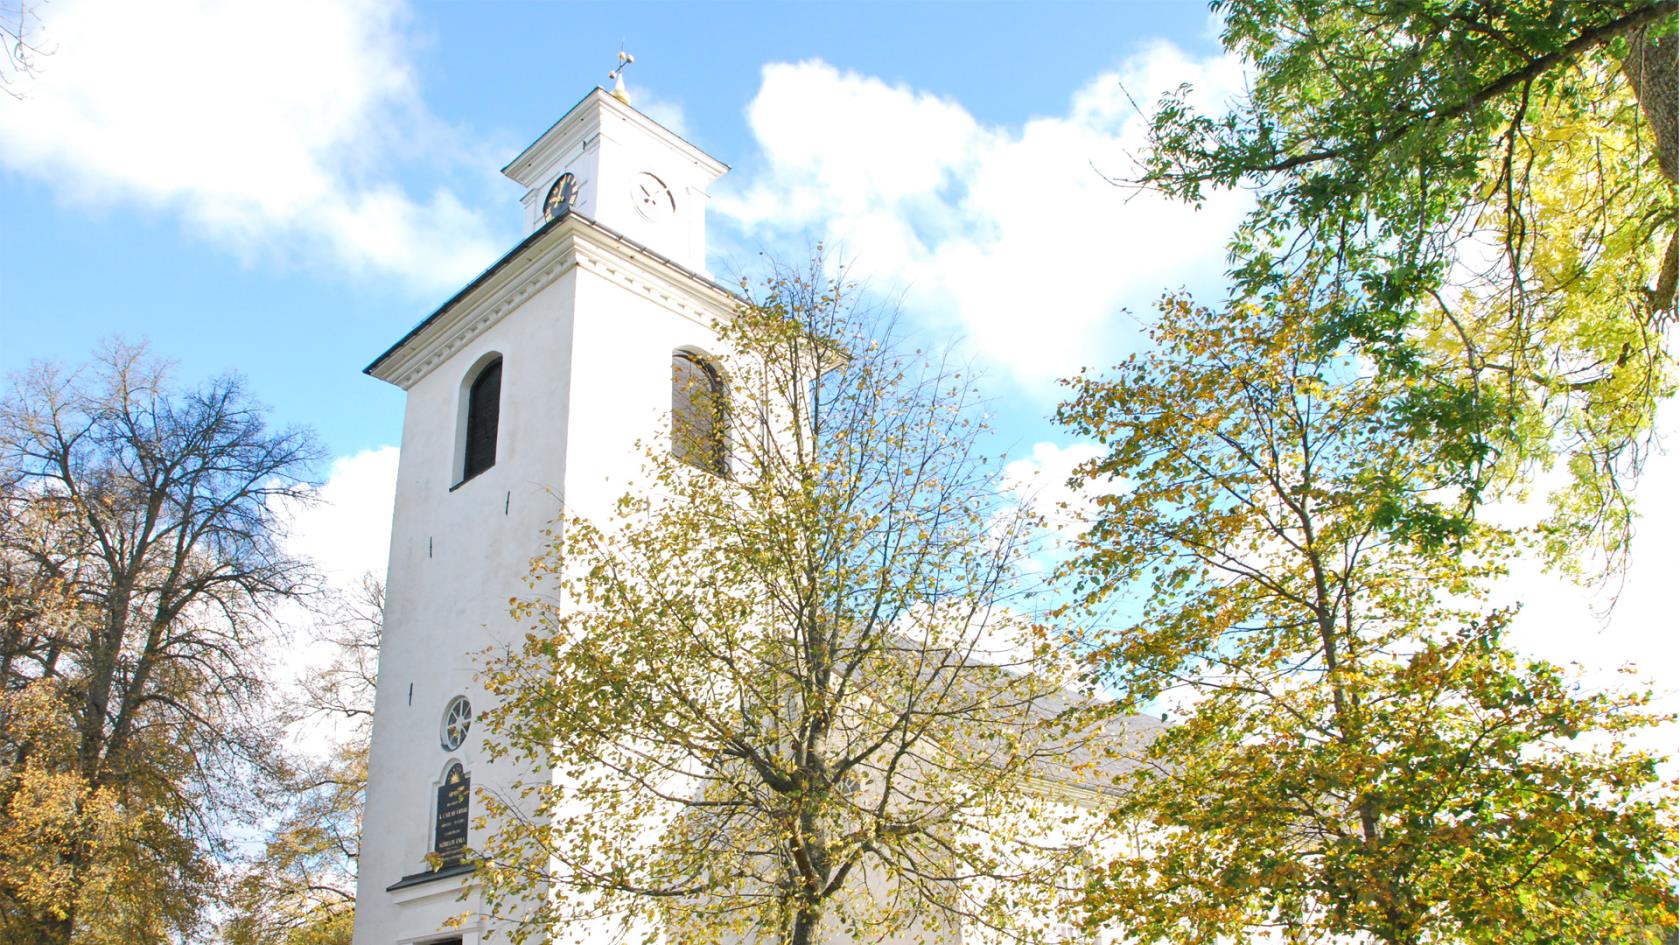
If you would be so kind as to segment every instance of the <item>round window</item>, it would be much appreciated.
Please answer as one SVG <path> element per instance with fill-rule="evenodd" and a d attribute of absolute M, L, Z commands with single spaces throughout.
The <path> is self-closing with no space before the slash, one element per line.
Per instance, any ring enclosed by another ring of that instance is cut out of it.
<path fill-rule="evenodd" d="M 441 738 L 442 747 L 449 752 L 457 749 L 464 741 L 472 720 L 472 709 L 466 697 L 456 696 L 447 706 L 443 720 Z"/>

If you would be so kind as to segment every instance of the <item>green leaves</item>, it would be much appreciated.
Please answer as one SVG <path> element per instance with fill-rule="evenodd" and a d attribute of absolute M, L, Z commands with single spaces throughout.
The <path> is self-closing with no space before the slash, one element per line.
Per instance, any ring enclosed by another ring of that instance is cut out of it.
<path fill-rule="evenodd" d="M 1098 499 L 1098 514 L 1070 569 L 1094 609 L 1113 596 L 1141 595 L 1141 617 L 1095 640 L 1094 672 L 1130 704 L 1167 697 L 1187 707 L 1148 749 L 1149 762 L 1124 782 L 1115 821 L 1152 825 L 1146 841 L 1112 859 L 1088 898 L 1091 923 L 1111 923 L 1144 942 L 1320 941 L 1363 936 L 1387 943 L 1636 940 L 1674 922 L 1665 869 L 1674 855 L 1674 796 L 1632 739 L 1657 722 L 1644 695 L 1583 694 L 1558 667 L 1518 658 L 1500 642 L 1511 613 L 1475 613 L 1482 580 L 1498 571 L 1511 539 L 1463 515 L 1460 457 L 1417 436 L 1410 409 L 1415 385 L 1357 356 L 1357 344 L 1327 344 L 1309 286 L 1280 301 L 1213 312 L 1182 298 L 1165 299 L 1151 352 L 1131 358 L 1107 378 L 1079 377 L 1058 416 L 1075 431 L 1104 443 L 1109 452 L 1078 471 L 1084 482 L 1126 480 L 1129 490 Z"/>
<path fill-rule="evenodd" d="M 1032 598 L 1038 587 L 1026 562 L 1039 522 L 1003 495 L 994 464 L 976 452 L 976 390 L 961 368 L 893 344 L 890 320 L 854 303 L 850 287 L 824 278 L 820 260 L 808 271 L 778 273 L 732 318 L 714 325 L 721 374 L 728 379 L 729 477 L 707 474 L 660 446 L 646 452 L 642 478 L 624 498 L 603 509 L 574 510 L 533 569 L 533 595 L 514 605 L 531 630 L 522 649 L 492 662 L 487 679 L 496 704 L 483 718 L 499 753 L 531 765 L 529 804 L 485 798 L 498 829 L 484 852 L 493 902 L 541 903 L 522 935 L 662 930 L 699 943 L 764 937 L 800 944 L 843 932 L 869 938 L 930 935 L 959 922 L 1016 931 L 1054 913 L 1065 869 L 1106 825 L 1038 786 L 1051 771 L 1073 792 L 1096 765 L 1094 707 L 1065 697 L 1072 674 L 1054 659 Z"/>
<path fill-rule="evenodd" d="M 1258 205 L 1232 241 L 1237 295 L 1255 302 L 1296 294 L 1303 272 L 1331 302 L 1314 316 L 1326 344 L 1351 343 L 1383 373 L 1415 383 L 1406 414 L 1415 434 L 1456 464 L 1468 509 L 1564 460 L 1574 480 L 1554 501 L 1554 560 L 1594 568 L 1617 567 L 1628 535 L 1627 488 L 1638 469 L 1656 403 L 1673 391 L 1673 364 L 1665 333 L 1673 319 L 1677 200 L 1672 158 L 1674 46 L 1653 40 L 1674 30 L 1674 5 L 1657 0 L 1587 3 L 1535 0 L 1466 4 L 1444 0 L 1385 0 L 1355 4 L 1300 0 L 1223 0 L 1224 45 L 1253 66 L 1251 94 L 1221 117 L 1195 114 L 1176 93 L 1158 107 L 1136 182 L 1199 203 L 1209 187 L 1254 187 Z"/>

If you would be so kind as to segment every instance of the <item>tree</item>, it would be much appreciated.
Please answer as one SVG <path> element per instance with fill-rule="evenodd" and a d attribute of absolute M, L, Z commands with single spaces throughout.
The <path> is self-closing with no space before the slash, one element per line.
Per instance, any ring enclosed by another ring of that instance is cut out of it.
<path fill-rule="evenodd" d="M 1255 72 L 1250 94 L 1221 117 L 1194 113 L 1181 93 L 1168 96 L 1153 115 L 1150 146 L 1131 182 L 1198 202 L 1210 187 L 1253 186 L 1259 203 L 1232 243 L 1239 295 L 1252 300 L 1287 292 L 1306 270 L 1345 293 L 1319 329 L 1333 340 L 1352 340 L 1387 372 L 1413 381 L 1404 405 L 1427 441 L 1460 458 L 1468 488 L 1455 494 L 1461 514 L 1472 515 L 1487 495 L 1564 459 L 1571 479 L 1554 502 L 1552 552 L 1562 562 L 1583 548 L 1619 565 L 1632 522 L 1627 483 L 1640 469 L 1657 403 L 1673 392 L 1673 359 L 1664 339 L 1674 320 L 1676 256 L 1675 4 L 1670 0 L 1495 0 L 1483 3 L 1425 0 L 1328 3 L 1321 0 L 1217 0 L 1227 49 L 1243 57 Z"/>
<path fill-rule="evenodd" d="M 17 942 L 161 942 L 196 930 L 223 850 L 222 820 L 249 799 L 250 772 L 268 756 L 271 732 L 263 722 L 260 646 L 272 607 L 309 589 L 307 567 L 280 549 L 279 504 L 309 496 L 305 472 L 318 454 L 309 433 L 271 429 L 234 376 L 186 390 L 173 384 L 166 367 L 138 348 L 117 343 L 102 351 L 94 364 L 71 373 L 40 363 L 19 376 L 0 408 L 0 468 L 4 469 L 0 540 L 6 606 L 0 798 L 0 927 Z"/>
<path fill-rule="evenodd" d="M 820 261 L 804 274 L 782 272 L 715 330 L 725 354 L 712 369 L 683 371 L 700 385 L 678 406 L 705 412 L 673 423 L 680 441 L 647 450 L 645 481 L 599 520 L 568 516 L 532 573 L 536 593 L 515 606 L 532 628 L 522 648 L 493 662 L 486 679 L 496 703 L 484 717 L 498 751 L 543 772 L 518 800 L 483 796 L 497 833 L 480 856 L 492 903 L 535 904 L 522 936 L 678 929 L 684 942 L 758 940 L 807 945 L 839 930 L 870 939 L 941 932 L 963 923 L 1001 930 L 1030 923 L 1027 905 L 1044 900 L 1088 841 L 1065 801 L 1079 792 L 1080 710 L 1063 697 L 1023 567 L 1034 520 L 1006 501 L 976 443 L 983 426 L 972 382 L 949 363 L 894 349 L 890 320 L 875 320 L 842 285 L 824 280 Z M 728 430 L 727 450 L 681 442 L 680 436 L 717 436 Z M 1033 785 L 1059 776 L 1064 797 Z"/>
<path fill-rule="evenodd" d="M 1511 613 L 1475 611 L 1480 581 L 1499 570 L 1509 536 L 1426 514 L 1452 465 L 1417 447 L 1396 406 L 1409 392 L 1317 329 L 1332 313 L 1312 309 L 1307 289 L 1272 306 L 1238 305 L 1215 313 L 1178 296 L 1165 300 L 1151 353 L 1131 357 L 1108 378 L 1078 377 L 1059 416 L 1072 430 L 1105 443 L 1107 452 L 1078 471 L 1085 483 L 1123 482 L 1123 491 L 1104 491 L 1072 569 L 1083 604 L 1097 606 L 1137 588 L 1136 621 L 1095 642 L 1093 660 L 1125 705 L 1173 694 L 1188 710 L 1148 748 L 1150 763 L 1126 780 L 1114 816 L 1154 827 L 1149 843 L 1110 860 L 1089 898 L 1092 921 L 1117 921 L 1139 941 L 1210 942 L 1351 940 L 1389 943 L 1654 941 L 1652 930 L 1672 925 L 1673 795 L 1631 738 L 1657 722 L 1644 695 L 1586 694 L 1559 668 L 1517 656 L 1502 641 Z"/>
<path fill-rule="evenodd" d="M 0 58 L 0 90 L 17 100 L 26 97 L 14 88 L 19 78 L 29 79 L 38 74 L 39 57 L 50 54 L 51 50 L 43 50 L 38 44 L 38 35 L 40 31 L 39 16 L 26 0 L 20 0 L 15 4 L 0 4 L 0 42 L 4 58 Z"/>
<path fill-rule="evenodd" d="M 222 924 L 222 939 L 230 945 L 350 945 L 355 909 L 355 882 L 367 779 L 367 763 L 379 647 L 383 628 L 384 587 L 373 575 L 366 575 L 356 590 L 332 594 L 333 606 L 317 640 L 331 647 L 332 657 L 324 668 L 305 677 L 287 721 L 293 728 L 309 724 L 342 727 L 331 739 L 325 757 L 294 759 L 281 770 L 279 789 L 285 803 L 259 857 L 234 886 L 230 917 Z"/>

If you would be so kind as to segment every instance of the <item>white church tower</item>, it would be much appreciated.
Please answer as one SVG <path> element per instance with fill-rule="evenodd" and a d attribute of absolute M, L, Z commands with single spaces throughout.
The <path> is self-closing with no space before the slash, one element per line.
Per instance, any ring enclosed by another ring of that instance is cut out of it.
<path fill-rule="evenodd" d="M 487 760 L 474 718 L 487 698 L 475 683 L 475 653 L 519 642 L 525 630 L 509 617 L 509 599 L 526 592 L 524 578 L 562 504 L 587 513 L 621 493 L 639 465 L 635 441 L 655 438 L 671 405 L 673 359 L 702 360 L 714 343 L 708 325 L 733 309 L 733 296 L 704 275 L 706 191 L 727 167 L 630 106 L 627 97 L 596 88 L 503 169 L 523 189 L 527 237 L 372 363 L 366 372 L 407 391 L 388 571 L 386 606 L 358 883 L 354 945 L 478 944 L 489 930 L 471 868 L 457 852 L 483 841 L 472 828 L 475 789 L 504 790 L 523 772 Z M 465 913 L 473 917 L 460 927 L 447 928 L 448 919 Z M 428 853 L 440 855 L 441 868 L 428 866 Z"/>

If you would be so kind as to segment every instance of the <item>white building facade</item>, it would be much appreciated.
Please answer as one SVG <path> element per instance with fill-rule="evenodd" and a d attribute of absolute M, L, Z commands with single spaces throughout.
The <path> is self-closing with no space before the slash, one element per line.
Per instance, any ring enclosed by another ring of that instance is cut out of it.
<path fill-rule="evenodd" d="M 407 391 L 387 582 L 387 594 L 358 882 L 354 945 L 478 944 L 490 930 L 468 865 L 457 862 L 456 850 L 480 844 L 472 795 L 479 789 L 502 793 L 525 772 L 487 761 L 474 717 L 486 698 L 474 679 L 478 653 L 516 644 L 525 631 L 509 617 L 509 599 L 525 592 L 524 577 L 562 507 L 588 512 L 620 495 L 638 467 L 637 440 L 655 435 L 670 405 L 673 354 L 712 351 L 711 322 L 733 310 L 734 297 L 704 275 L 706 190 L 728 168 L 604 90 L 593 90 L 503 171 L 522 186 L 528 237 L 370 365 L 366 372 Z"/>

